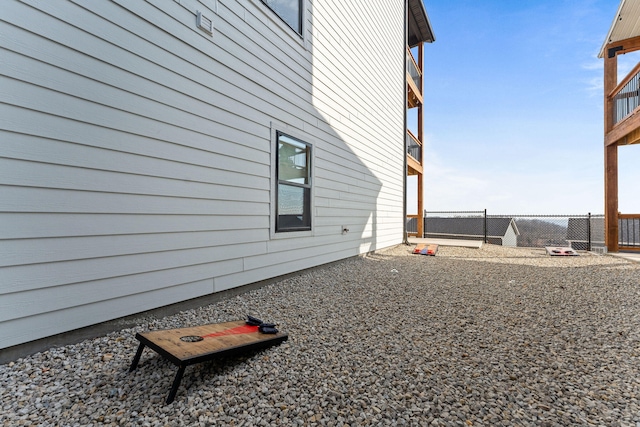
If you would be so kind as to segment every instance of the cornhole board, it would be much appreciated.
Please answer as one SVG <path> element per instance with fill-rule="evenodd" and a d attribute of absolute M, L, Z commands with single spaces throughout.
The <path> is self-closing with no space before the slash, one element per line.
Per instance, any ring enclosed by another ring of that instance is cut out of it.
<path fill-rule="evenodd" d="M 438 244 L 417 244 L 413 251 L 413 254 L 419 254 L 424 255 L 435 256 L 437 252 L 438 248 Z"/>
<path fill-rule="evenodd" d="M 264 348 L 278 344 L 288 339 L 288 333 L 265 334 L 258 331 L 258 326 L 247 325 L 244 321 L 233 321 L 229 322 L 183 328 L 137 333 L 135 337 L 140 343 L 130 367 L 129 372 L 135 370 L 140 360 L 143 350 L 147 346 L 169 361 L 179 367 L 166 400 L 167 404 L 171 403 L 174 399 L 186 367 L 190 365 L 212 360 L 218 357 L 245 351 Z"/>
<path fill-rule="evenodd" d="M 549 256 L 577 256 L 579 255 L 575 250 L 570 247 L 545 247 L 546 250 Z"/>

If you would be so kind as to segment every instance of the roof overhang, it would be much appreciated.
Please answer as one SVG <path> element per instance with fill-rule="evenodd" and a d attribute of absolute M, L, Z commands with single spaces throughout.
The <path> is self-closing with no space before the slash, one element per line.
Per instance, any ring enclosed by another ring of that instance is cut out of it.
<path fill-rule="evenodd" d="M 624 40 L 640 36 L 640 0 L 621 0 L 617 12 L 599 53 L 598 58 L 604 58 L 606 49 L 609 44 Z"/>
<path fill-rule="evenodd" d="M 424 5 L 423 0 L 408 0 L 408 45 L 412 47 L 424 42 L 430 43 L 435 41 L 435 37 Z"/>

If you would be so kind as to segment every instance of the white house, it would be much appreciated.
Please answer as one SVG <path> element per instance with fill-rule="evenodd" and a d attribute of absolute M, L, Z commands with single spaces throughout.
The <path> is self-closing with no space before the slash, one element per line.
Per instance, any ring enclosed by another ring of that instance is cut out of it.
<path fill-rule="evenodd" d="M 368 1 L 266 0 L 4 0 L 0 15 L 0 349 L 6 349 L 108 320 L 207 295 L 401 243 L 403 239 L 404 211 L 403 201 L 406 166 L 406 22 L 428 23 L 421 0 Z M 427 42 L 432 35 L 430 27 L 417 32 Z M 423 13 L 421 19 L 407 19 L 406 14 Z"/>

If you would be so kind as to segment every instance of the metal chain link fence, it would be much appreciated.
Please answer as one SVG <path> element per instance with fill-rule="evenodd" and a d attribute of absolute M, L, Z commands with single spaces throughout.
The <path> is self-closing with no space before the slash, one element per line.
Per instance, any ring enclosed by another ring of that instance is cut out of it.
<path fill-rule="evenodd" d="M 570 247 L 576 250 L 583 250 L 599 252 L 604 252 L 604 214 L 550 215 L 489 215 L 486 210 L 481 211 L 424 211 L 423 238 L 440 238 L 478 240 L 493 244 L 516 247 L 534 247 L 557 246 Z M 417 219 L 413 218 L 407 221 L 407 232 L 416 234 L 417 230 Z"/>

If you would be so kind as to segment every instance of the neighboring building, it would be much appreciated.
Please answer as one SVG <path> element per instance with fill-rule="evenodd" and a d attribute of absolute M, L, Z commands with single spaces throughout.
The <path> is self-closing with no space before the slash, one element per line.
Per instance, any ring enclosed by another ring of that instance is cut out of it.
<path fill-rule="evenodd" d="M 640 221 L 640 214 L 620 214 L 618 208 L 618 146 L 636 144 L 640 143 L 640 82 L 640 62 L 622 80 L 618 82 L 618 56 L 624 54 L 640 50 L 640 0 L 621 0 L 618 9 L 598 57 L 604 58 L 604 126 L 605 194 L 605 244 L 609 253 L 627 249 L 634 250 L 637 246 L 627 246 L 628 236 L 620 234 L 620 224 L 626 229 L 628 222 Z"/>
<path fill-rule="evenodd" d="M 406 178 L 406 12 L 412 43 L 417 45 L 433 36 L 421 0 L 397 1 L 352 2 L 300 0 L 290 2 L 177 0 L 44 1 L 6 0 L 0 14 L 0 98 L 0 350 L 116 318 L 219 292 L 401 243 L 405 224 L 403 183 Z"/>
<path fill-rule="evenodd" d="M 463 239 L 468 240 L 484 240 L 485 236 L 485 217 L 463 217 L 459 218 L 453 217 L 448 218 L 436 217 L 426 217 L 424 223 L 425 238 Z M 486 218 L 486 235 L 488 243 L 505 246 L 516 247 L 519 234 L 515 221 L 511 218 Z"/>

